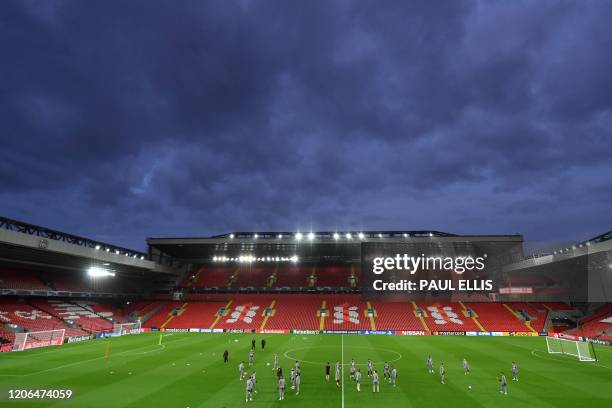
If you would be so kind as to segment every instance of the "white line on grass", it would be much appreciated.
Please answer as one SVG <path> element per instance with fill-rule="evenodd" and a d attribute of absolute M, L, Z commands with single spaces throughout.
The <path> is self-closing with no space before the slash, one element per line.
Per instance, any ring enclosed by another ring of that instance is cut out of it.
<path fill-rule="evenodd" d="M 0 376 L 21 377 L 26 377 L 40 374 L 46 372 L 53 371 L 59 369 L 73 366 L 88 362 L 99 360 L 106 357 L 102 356 L 91 359 L 78 361 L 76 362 L 59 366 L 31 373 L 23 374 L 0 374 Z M 113 354 L 113 356 L 125 354 L 130 352 L 152 346 L 150 345 L 140 347 Z M 189 337 L 185 337 L 171 342 L 166 343 L 174 343 L 191 338 Z"/>
<path fill-rule="evenodd" d="M 345 335 L 341 334 L 341 366 L 342 374 L 341 372 L 342 378 L 342 386 L 341 388 L 342 396 L 341 403 L 342 401 L 341 407 L 344 408 L 344 358 L 344 344 L 343 340 L 344 336 Z"/>

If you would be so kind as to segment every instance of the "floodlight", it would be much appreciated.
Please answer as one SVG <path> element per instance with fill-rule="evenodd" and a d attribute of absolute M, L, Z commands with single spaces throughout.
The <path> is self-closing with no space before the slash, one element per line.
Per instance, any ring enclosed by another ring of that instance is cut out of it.
<path fill-rule="evenodd" d="M 312 232 L 311 231 L 308 235 L 308 239 L 311 241 L 315 239 L 315 234 Z"/>
<path fill-rule="evenodd" d="M 378 235 L 378 238 L 382 238 L 383 236 L 380 232 Z"/>
<path fill-rule="evenodd" d="M 146 259 L 145 258 L 143 254 L 140 258 L 142 260 Z"/>
<path fill-rule="evenodd" d="M 232 233 L 228 235 L 230 236 L 229 237 L 230 239 L 234 239 L 234 234 Z"/>
<path fill-rule="evenodd" d="M 433 237 L 433 233 L 430 232 L 429 235 L 429 237 Z"/>
<path fill-rule="evenodd" d="M 254 239 L 257 239 L 259 237 L 257 233 L 256 232 L 253 236 Z"/>
<path fill-rule="evenodd" d="M 352 240 L 352 234 L 350 233 L 346 233 L 345 235 L 346 239 L 350 240 L 351 238 Z"/>
<path fill-rule="evenodd" d="M 282 234 L 278 234 L 277 238 L 280 239 L 282 239 L 283 235 Z"/>
<path fill-rule="evenodd" d="M 365 236 L 361 231 L 359 234 L 358 232 L 358 237 L 361 241 L 362 240 L 366 237 Z M 348 236 L 349 235 L 351 234 L 347 234 L 347 239 L 348 238 L 349 239 L 351 238 L 349 237 Z"/>
<path fill-rule="evenodd" d="M 295 239 L 299 241 L 302 240 L 303 236 L 304 235 L 300 232 L 297 232 L 295 235 Z"/>
<path fill-rule="evenodd" d="M 95 248 L 97 250 L 101 249 L 100 248 L 100 245 L 96 245 Z"/>
<path fill-rule="evenodd" d="M 404 232 L 403 237 L 407 238 L 409 236 L 407 235 L 409 234 L 405 233 Z"/>
<path fill-rule="evenodd" d="M 337 240 L 341 237 L 340 236 L 338 233 L 334 233 L 333 235 L 333 239 L 336 240 Z"/>
<path fill-rule="evenodd" d="M 87 274 L 91 277 L 100 277 L 111 276 L 115 276 L 115 272 L 110 272 L 105 269 L 99 267 L 93 266 L 89 268 L 88 267 Z"/>

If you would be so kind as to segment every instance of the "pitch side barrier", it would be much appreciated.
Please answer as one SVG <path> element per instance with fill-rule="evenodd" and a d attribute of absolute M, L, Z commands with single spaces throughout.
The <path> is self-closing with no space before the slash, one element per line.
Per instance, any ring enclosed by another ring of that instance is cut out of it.
<path fill-rule="evenodd" d="M 284 334 L 307 335 L 381 335 L 404 336 L 458 336 L 489 337 L 508 336 L 523 337 L 552 336 L 552 333 L 544 332 L 516 332 L 510 331 L 498 332 L 484 331 L 486 332 L 466 331 L 437 331 L 415 330 L 320 330 L 298 329 L 221 329 L 199 328 L 170 328 L 168 329 L 153 329 L 153 331 L 193 333 L 215 333 L 238 334 Z"/>

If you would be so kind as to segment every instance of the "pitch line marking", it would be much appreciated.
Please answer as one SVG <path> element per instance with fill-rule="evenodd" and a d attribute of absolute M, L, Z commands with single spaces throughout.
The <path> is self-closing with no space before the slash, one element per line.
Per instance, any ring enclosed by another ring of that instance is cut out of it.
<path fill-rule="evenodd" d="M 342 378 L 342 404 L 342 408 L 344 408 L 344 400 L 345 396 L 344 387 L 344 341 L 343 343 L 344 334 L 341 334 L 341 368 L 342 374 L 341 372 Z"/>

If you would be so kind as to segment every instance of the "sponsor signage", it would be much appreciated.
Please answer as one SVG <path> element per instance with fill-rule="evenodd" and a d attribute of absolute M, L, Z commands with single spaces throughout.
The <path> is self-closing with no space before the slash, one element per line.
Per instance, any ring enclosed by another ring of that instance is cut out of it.
<path fill-rule="evenodd" d="M 67 337 L 66 342 L 67 343 L 73 343 L 78 342 L 85 341 L 90 339 L 90 336 L 70 336 L 72 337 Z"/>
<path fill-rule="evenodd" d="M 290 330 L 290 333 L 296 334 L 309 335 L 314 335 L 322 333 L 318 330 L 308 330 L 292 329 L 294 330 Z"/>
<path fill-rule="evenodd" d="M 426 335 L 425 331 L 419 330 L 406 330 L 402 331 L 398 331 L 398 334 L 406 336 L 422 336 Z"/>
<path fill-rule="evenodd" d="M 394 335 L 396 334 L 395 331 L 387 330 L 364 330 L 366 331 L 361 331 L 360 334 L 365 335 Z"/>
<path fill-rule="evenodd" d="M 464 336 L 466 335 L 465 332 L 461 331 L 436 331 L 438 332 L 434 332 L 433 331 L 434 335 L 447 336 Z"/>
<path fill-rule="evenodd" d="M 265 330 L 260 330 L 259 333 L 268 334 L 284 334 L 288 331 L 280 329 L 279 329 L 263 329 Z"/>

